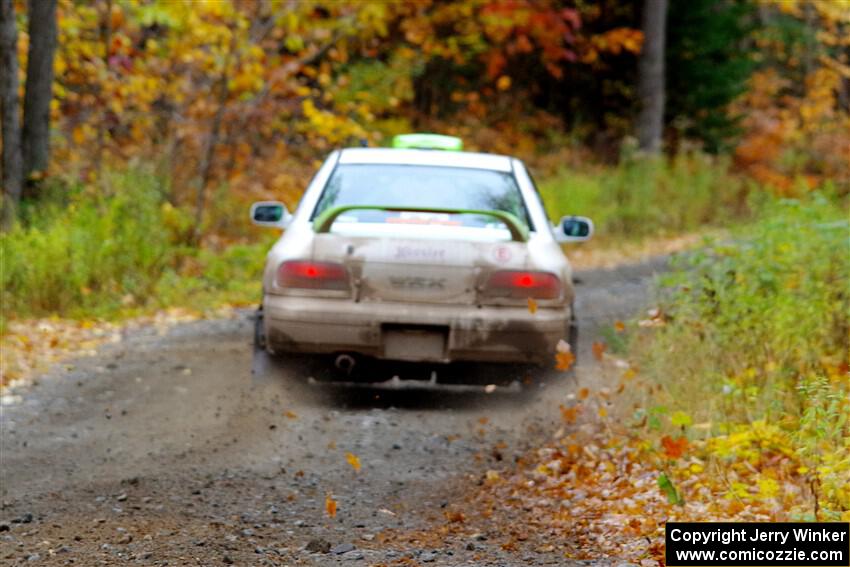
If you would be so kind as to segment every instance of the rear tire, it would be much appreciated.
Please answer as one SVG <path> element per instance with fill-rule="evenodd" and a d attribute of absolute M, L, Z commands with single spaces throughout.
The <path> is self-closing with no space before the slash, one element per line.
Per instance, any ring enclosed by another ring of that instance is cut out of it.
<path fill-rule="evenodd" d="M 559 373 L 562 378 L 567 378 L 574 377 L 579 357 L 579 332 L 577 320 L 575 314 L 575 309 L 574 304 L 571 307 L 571 318 L 567 330 L 567 341 L 570 346 L 570 351 L 573 355 L 574 358 L 573 363 L 569 370 L 565 371 L 560 371 Z"/>
<path fill-rule="evenodd" d="M 310 374 L 311 359 L 303 355 L 285 353 L 281 354 L 273 353 L 268 350 L 268 342 L 265 335 L 264 326 L 263 310 L 261 305 L 255 313 L 254 318 L 252 366 L 251 370 L 253 382 L 263 384 L 279 383 L 281 379 L 290 380 L 306 381 Z"/>
<path fill-rule="evenodd" d="M 568 338 L 567 340 L 570 346 L 572 352 L 575 358 L 573 369 L 578 361 L 579 345 L 579 331 L 577 322 L 574 315 L 573 316 L 567 330 Z"/>
<path fill-rule="evenodd" d="M 266 350 L 266 340 L 263 326 L 264 320 L 263 309 L 262 304 L 255 313 L 254 318 L 253 345 L 255 349 L 259 349 Z"/>

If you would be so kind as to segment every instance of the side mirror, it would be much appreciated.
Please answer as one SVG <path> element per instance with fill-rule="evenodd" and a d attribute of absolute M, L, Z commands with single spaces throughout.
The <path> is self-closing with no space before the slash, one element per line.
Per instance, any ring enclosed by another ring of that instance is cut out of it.
<path fill-rule="evenodd" d="M 290 224 L 292 216 L 283 203 L 275 201 L 255 202 L 251 207 L 250 214 L 252 222 L 256 225 L 260 226 L 284 229 Z"/>
<path fill-rule="evenodd" d="M 578 216 L 564 216 L 554 230 L 557 242 L 581 242 L 589 240 L 593 233 L 594 227 L 592 220 L 586 217 Z"/>

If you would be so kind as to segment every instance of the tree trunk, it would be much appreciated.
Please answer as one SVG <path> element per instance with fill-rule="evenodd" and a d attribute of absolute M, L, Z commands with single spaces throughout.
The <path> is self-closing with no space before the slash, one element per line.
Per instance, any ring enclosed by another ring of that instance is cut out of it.
<path fill-rule="evenodd" d="M 639 61 L 638 92 L 640 104 L 640 112 L 637 123 L 637 132 L 640 150 L 656 154 L 661 150 L 664 118 L 665 90 L 664 80 L 665 34 L 667 7 L 667 0 L 645 0 L 642 25 L 644 37 L 643 47 Z"/>
<path fill-rule="evenodd" d="M 0 0 L 0 121 L 2 125 L 2 182 L 3 186 L 2 217 L 1 221 L 3 229 L 8 229 L 14 222 L 22 188 L 23 175 L 18 87 L 17 32 L 13 0 Z"/>
<path fill-rule="evenodd" d="M 195 217 L 192 239 L 193 244 L 199 244 L 201 236 L 203 216 L 206 199 L 206 188 L 210 180 L 215 151 L 219 141 L 222 121 L 227 101 L 227 72 L 225 71 L 220 80 L 218 107 L 215 114 L 200 163 L 200 176 L 196 198 Z"/>
<path fill-rule="evenodd" d="M 56 0 L 28 0 L 29 20 L 29 45 L 24 105 L 24 122 L 22 140 L 25 178 L 31 177 L 34 173 L 47 171 L 49 156 L 49 140 L 50 106 L 52 98 L 54 55 L 57 43 Z"/>
<path fill-rule="evenodd" d="M 102 167 L 103 157 L 106 141 L 105 137 L 107 122 L 108 110 L 108 106 L 105 101 L 101 101 L 101 123 L 96 126 L 97 131 L 95 157 L 94 162 L 94 168 L 96 172 L 98 181 L 103 185 Z M 103 54 L 103 62 L 106 75 L 109 76 L 110 72 L 110 61 L 112 9 L 113 4 L 113 0 L 106 0 L 105 7 L 105 16 L 102 20 L 100 30 L 104 53 Z"/>
<path fill-rule="evenodd" d="M 240 57 L 236 50 L 237 33 L 233 29 L 231 39 L 217 87 L 217 107 L 199 166 L 200 177 L 196 199 L 195 218 L 192 240 L 194 244 L 200 243 L 202 231 L 202 223 L 206 200 L 206 188 L 212 176 L 212 167 L 214 159 L 215 150 L 219 142 L 223 118 L 227 105 L 229 92 L 228 88 L 231 66 L 235 69 L 239 66 Z"/>

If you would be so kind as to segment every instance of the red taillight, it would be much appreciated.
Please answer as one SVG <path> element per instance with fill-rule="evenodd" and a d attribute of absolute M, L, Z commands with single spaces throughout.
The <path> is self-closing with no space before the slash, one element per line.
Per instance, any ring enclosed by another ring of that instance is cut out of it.
<path fill-rule="evenodd" d="M 534 298 L 539 299 L 555 299 L 561 296 L 561 282 L 559 278 L 550 272 L 526 271 L 495 271 L 488 279 L 485 289 L 485 293 L 492 296 L 508 297 L 518 299 Z"/>
<path fill-rule="evenodd" d="M 278 268 L 276 281 L 279 286 L 289 288 L 349 291 L 348 274 L 343 264 L 327 262 L 319 262 L 296 260 L 282 262 Z"/>

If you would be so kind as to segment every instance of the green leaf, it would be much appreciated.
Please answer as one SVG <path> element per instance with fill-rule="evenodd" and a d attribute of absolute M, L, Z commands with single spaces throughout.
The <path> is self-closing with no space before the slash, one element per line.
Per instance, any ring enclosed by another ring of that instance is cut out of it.
<path fill-rule="evenodd" d="M 660 419 L 654 415 L 650 415 L 648 419 L 648 426 L 653 430 L 660 430 L 662 425 Z"/>
<path fill-rule="evenodd" d="M 661 473 L 657 479 L 657 483 L 659 487 L 665 494 L 669 502 L 674 505 L 683 505 L 684 501 L 678 492 L 675 486 L 665 473 Z"/>
<path fill-rule="evenodd" d="M 672 426 L 683 427 L 688 427 L 692 425 L 692 419 L 690 415 L 682 411 L 676 411 L 671 415 L 670 419 Z"/>

